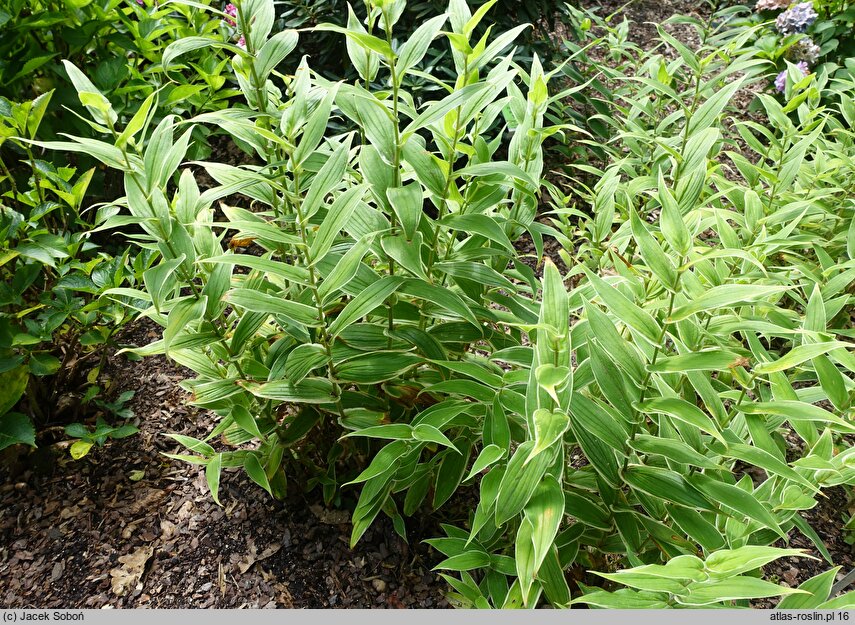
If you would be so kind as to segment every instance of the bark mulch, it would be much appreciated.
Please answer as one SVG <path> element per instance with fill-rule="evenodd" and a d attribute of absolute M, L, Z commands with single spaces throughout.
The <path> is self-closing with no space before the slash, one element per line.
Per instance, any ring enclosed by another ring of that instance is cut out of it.
<path fill-rule="evenodd" d="M 325 509 L 319 491 L 303 494 L 295 485 L 285 502 L 275 501 L 241 472 L 225 472 L 221 491 L 222 508 L 212 502 L 202 468 L 166 458 L 159 452 L 180 452 L 178 445 L 161 434 L 172 431 L 202 438 L 214 427 L 208 414 L 183 405 L 188 395 L 176 385 L 189 374 L 160 356 L 134 362 L 115 355 L 107 370 L 116 391 L 135 390 L 131 404 L 140 432 L 137 436 L 109 442 L 78 461 L 72 460 L 65 448 L 52 459 L 37 455 L 0 469 L 0 603 L 5 608 L 162 608 L 299 607 L 418 608 L 447 607 L 444 582 L 429 568 L 439 560 L 421 540 L 440 534 L 435 527 L 412 530 L 408 544 L 396 535 L 388 519 L 378 519 L 352 551 L 349 547 L 350 525 L 348 511 Z M 143 344 L 157 338 L 153 325 L 140 323 L 127 343 Z"/>

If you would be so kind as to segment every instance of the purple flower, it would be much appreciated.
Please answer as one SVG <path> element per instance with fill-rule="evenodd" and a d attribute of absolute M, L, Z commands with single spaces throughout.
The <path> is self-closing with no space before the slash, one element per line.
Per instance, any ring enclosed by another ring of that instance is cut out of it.
<path fill-rule="evenodd" d="M 776 27 L 781 34 L 804 33 L 807 29 L 816 19 L 818 15 L 814 9 L 811 1 L 798 4 L 779 15 L 776 20 Z"/>
<path fill-rule="evenodd" d="M 226 23 L 233 27 L 236 26 L 236 20 L 238 12 L 237 8 L 234 4 L 230 3 L 224 8 L 224 12 L 232 19 L 226 18 Z"/>
<path fill-rule="evenodd" d="M 246 49 L 246 43 L 245 38 L 242 34 L 237 42 L 237 46 L 243 49 Z"/>
<path fill-rule="evenodd" d="M 784 93 L 786 87 L 787 75 L 787 70 L 783 70 L 776 78 L 774 82 L 775 87 L 778 92 Z M 799 61 L 795 66 L 801 71 L 804 76 L 806 76 L 810 73 L 808 65 L 805 61 Z"/>
<path fill-rule="evenodd" d="M 145 6 L 145 4 L 144 0 L 136 0 L 136 3 L 140 6 Z"/>

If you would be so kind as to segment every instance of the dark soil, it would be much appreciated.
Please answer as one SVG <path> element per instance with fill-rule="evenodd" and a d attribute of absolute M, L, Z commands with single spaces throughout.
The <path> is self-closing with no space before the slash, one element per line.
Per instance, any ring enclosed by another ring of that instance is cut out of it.
<path fill-rule="evenodd" d="M 213 428 L 209 414 L 184 406 L 188 396 L 176 384 L 190 373 L 157 356 L 134 363 L 115 355 L 106 372 L 116 389 L 137 391 L 131 403 L 141 434 L 109 443 L 76 462 L 63 449 L 53 458 L 42 458 L 32 467 L 26 458 L 0 470 L 0 603 L 6 608 L 196 607 L 304 607 L 417 608 L 446 607 L 444 582 L 429 570 L 437 558 L 421 540 L 440 534 L 437 527 L 410 528 L 409 545 L 395 534 L 388 519 L 378 519 L 352 551 L 349 547 L 349 512 L 325 509 L 319 491 L 305 494 L 294 488 L 285 502 L 278 502 L 248 480 L 242 471 L 224 473 L 220 508 L 211 499 L 202 468 L 166 458 L 160 452 L 178 452 L 178 445 L 161 434 L 172 431 L 202 438 Z M 151 324 L 140 323 L 125 341 L 142 345 L 158 337 Z"/>

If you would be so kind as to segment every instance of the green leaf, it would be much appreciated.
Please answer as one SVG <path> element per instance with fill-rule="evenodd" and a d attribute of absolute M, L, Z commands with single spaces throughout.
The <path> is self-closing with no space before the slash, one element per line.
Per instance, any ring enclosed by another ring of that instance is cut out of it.
<path fill-rule="evenodd" d="M 837 410 L 842 411 L 846 410 L 849 406 L 849 394 L 846 387 L 845 378 L 843 374 L 832 362 L 827 356 L 823 355 L 813 358 L 813 365 L 822 389 L 826 394 L 831 402 Z"/>
<path fill-rule="evenodd" d="M 77 440 L 70 446 L 69 453 L 74 460 L 78 460 L 86 456 L 94 444 L 94 443 L 89 441 Z"/>
<path fill-rule="evenodd" d="M 285 58 L 296 46 L 298 41 L 298 33 L 294 30 L 285 30 L 276 33 L 268 39 L 257 53 L 254 61 L 257 75 L 261 81 L 266 80 L 269 75 Z"/>
<path fill-rule="evenodd" d="M 662 398 L 648 399 L 638 408 L 645 413 L 664 413 L 674 418 L 694 426 L 709 434 L 720 441 L 725 442 L 714 421 L 698 407 L 680 398 Z"/>
<path fill-rule="evenodd" d="M 509 250 L 513 250 L 512 244 L 504 230 L 497 222 L 494 218 L 483 214 L 453 214 L 442 219 L 440 223 L 452 230 L 460 231 L 472 234 L 477 234 L 497 243 L 501 246 Z"/>
<path fill-rule="evenodd" d="M 583 265 L 586 275 L 600 298 L 610 311 L 628 326 L 634 329 L 654 344 L 658 344 L 661 331 L 660 327 L 650 314 L 640 308 L 619 291 L 599 277 L 588 270 Z"/>
<path fill-rule="evenodd" d="M 720 371 L 736 366 L 743 360 L 739 354 L 725 349 L 708 349 L 710 350 L 681 354 L 662 358 L 647 368 L 652 372 L 681 373 L 690 371 L 705 370 Z"/>
<path fill-rule="evenodd" d="M 257 484 L 266 490 L 272 496 L 273 494 L 268 477 L 255 453 L 248 453 L 244 459 L 244 468 L 248 476 Z"/>
<path fill-rule="evenodd" d="M 236 405 L 232 410 L 231 415 L 237 425 L 245 431 L 260 439 L 264 438 L 258 427 L 255 417 L 250 413 L 249 409 L 242 405 Z"/>
<path fill-rule="evenodd" d="M 322 204 L 324 198 L 340 185 L 345 176 L 350 152 L 350 138 L 343 143 L 338 145 L 312 180 L 301 206 L 301 210 L 305 226 L 318 210 Z M 362 187 L 352 187 L 351 191 L 357 188 L 362 189 Z M 330 218 L 335 219 L 334 215 Z"/>
<path fill-rule="evenodd" d="M 628 589 L 622 589 L 615 592 L 597 591 L 587 593 L 573 600 L 570 604 L 583 603 L 605 609 L 664 609 L 670 607 L 661 595 L 653 593 Z"/>
<path fill-rule="evenodd" d="M 180 444 L 186 447 L 191 451 L 201 454 L 206 457 L 211 457 L 216 453 L 213 447 L 206 443 L 197 439 L 188 436 L 177 434 L 166 434 L 166 436 L 170 437 Z"/>
<path fill-rule="evenodd" d="M 378 307 L 393 293 L 400 287 L 404 279 L 399 276 L 387 276 L 372 284 L 349 302 L 328 328 L 329 335 L 335 337 L 342 333 L 346 328 Z"/>
<path fill-rule="evenodd" d="M 63 59 L 63 65 L 78 94 L 80 101 L 87 109 L 97 123 L 110 128 L 118 121 L 118 116 L 107 99 L 81 71 L 69 61 Z"/>
<path fill-rule="evenodd" d="M 322 259 L 331 248 L 337 236 L 351 217 L 364 193 L 365 187 L 360 185 L 350 188 L 335 199 L 321 225 L 310 247 L 309 256 L 313 265 Z"/>
<path fill-rule="evenodd" d="M 569 417 L 561 411 L 554 411 L 542 408 L 535 411 L 533 418 L 535 442 L 524 464 L 528 464 L 544 451 L 551 448 L 556 441 L 560 440 L 569 427 L 570 423 Z"/>
<path fill-rule="evenodd" d="M 422 423 L 412 427 L 412 437 L 416 440 L 423 442 L 429 442 L 451 448 L 460 453 L 451 441 L 437 428 L 428 424 Z"/>
<path fill-rule="evenodd" d="M 778 475 L 788 480 L 798 483 L 817 494 L 820 490 L 809 481 L 786 464 L 771 454 L 759 448 L 737 443 L 728 443 L 727 448 L 723 455 L 757 466 L 771 475 Z"/>
<path fill-rule="evenodd" d="M 391 187 L 386 190 L 386 196 L 399 220 L 407 240 L 413 240 L 423 212 L 423 195 L 421 185 L 413 183 L 400 187 Z"/>
<path fill-rule="evenodd" d="M 339 380 L 357 384 L 377 384 L 400 377 L 407 370 L 424 362 L 423 358 L 416 354 L 401 352 L 376 352 L 356 357 L 336 366 L 336 375 Z"/>
<path fill-rule="evenodd" d="M 463 480 L 467 481 L 501 459 L 507 454 L 506 450 L 494 444 L 490 444 L 485 446 L 479 454 L 472 466 L 469 473 Z"/>
<path fill-rule="evenodd" d="M 237 288 L 228 292 L 224 299 L 232 304 L 253 312 L 281 315 L 293 321 L 304 325 L 315 326 L 320 323 L 317 309 L 302 303 L 290 301 L 281 295 L 278 296 L 247 288 Z"/>
<path fill-rule="evenodd" d="M 571 372 L 569 368 L 564 366 L 559 367 L 549 364 L 545 364 L 537 367 L 535 373 L 536 379 L 539 386 L 545 390 L 559 406 L 561 402 L 555 388 L 564 386 L 570 379 Z"/>
<path fill-rule="evenodd" d="M 326 302 L 332 296 L 337 295 L 338 291 L 347 285 L 358 273 L 361 263 L 373 240 L 373 236 L 369 235 L 359 239 L 341 258 L 319 286 L 317 290 L 322 302 Z"/>
<path fill-rule="evenodd" d="M 169 354 L 169 346 L 183 329 L 192 321 L 202 319 L 207 303 L 207 297 L 203 295 L 197 299 L 193 298 L 185 299 L 178 302 L 169 313 L 167 320 L 167 324 L 163 331 L 164 351 Z"/>
<path fill-rule="evenodd" d="M 660 228 L 665 239 L 676 252 L 682 256 L 686 256 L 690 250 L 692 243 L 690 235 L 684 221 L 678 204 L 665 182 L 663 170 L 660 168 L 658 176 L 658 196 L 661 208 L 660 223 Z"/>
<path fill-rule="evenodd" d="M 534 549 L 534 571 L 537 572 L 540 568 L 552 547 L 564 514 L 564 508 L 565 504 L 563 490 L 557 479 L 551 475 L 546 475 L 525 507 L 524 512 L 532 527 L 531 537 Z"/>
<path fill-rule="evenodd" d="M 394 59 L 395 55 L 392 49 L 386 41 L 372 35 L 362 32 L 347 29 L 337 25 L 328 23 L 324 23 L 316 25 L 315 30 L 320 31 L 331 31 L 340 33 L 346 36 L 362 48 L 375 52 L 388 59 Z"/>
<path fill-rule="evenodd" d="M 747 414 L 770 415 L 784 418 L 795 423 L 803 421 L 821 424 L 829 427 L 833 430 L 855 432 L 855 425 L 844 420 L 830 412 L 818 406 L 795 400 L 776 400 L 778 401 L 745 403 L 739 404 L 739 410 Z"/>
<path fill-rule="evenodd" d="M 400 463 L 401 458 L 410 448 L 410 442 L 399 440 L 388 444 L 379 451 L 366 469 L 358 476 L 353 480 L 344 485 L 354 484 L 364 482 L 383 475 L 395 467 Z"/>
<path fill-rule="evenodd" d="M 747 576 L 740 576 L 729 579 L 718 580 L 702 584 L 698 583 L 690 585 L 687 593 L 676 597 L 678 602 L 685 605 L 701 606 L 741 599 L 753 599 L 793 594 L 801 591 L 756 578 Z"/>
<path fill-rule="evenodd" d="M 466 552 L 453 556 L 442 561 L 435 566 L 433 570 L 441 570 L 466 571 L 490 566 L 491 561 L 489 556 L 486 552 L 478 550 L 468 550 Z"/>
<path fill-rule="evenodd" d="M 333 389 L 332 384 L 326 378 L 306 378 L 296 385 L 287 380 L 277 380 L 261 384 L 246 382 L 239 382 L 241 386 L 256 397 L 286 402 L 317 404 L 334 403 L 336 398 L 332 395 Z"/>
<path fill-rule="evenodd" d="M 432 41 L 438 34 L 442 26 L 448 18 L 447 14 L 443 14 L 429 20 L 417 28 L 407 39 L 400 49 L 395 67 L 397 76 L 402 79 L 409 70 L 420 62 L 426 53 Z"/>
<path fill-rule="evenodd" d="M 449 289 L 438 286 L 419 279 L 408 279 L 397 291 L 436 305 L 472 324 L 475 328 L 480 328 L 480 323 L 471 309 L 461 297 Z"/>
<path fill-rule="evenodd" d="M 574 426 L 584 429 L 594 435 L 604 443 L 621 453 L 625 454 L 628 435 L 622 424 L 612 414 L 596 401 L 581 393 L 577 393 L 570 405 L 570 413 Z"/>
<path fill-rule="evenodd" d="M 328 357 L 326 350 L 322 345 L 315 343 L 307 343 L 297 346 L 288 356 L 285 365 L 285 374 L 289 381 L 295 384 L 300 382 L 314 369 L 327 363 Z"/>
<path fill-rule="evenodd" d="M 637 214 L 635 210 L 630 210 L 630 219 L 633 236 L 637 243 L 640 254 L 645 263 L 662 284 L 673 290 L 677 283 L 677 272 L 674 265 L 648 230 Z"/>
<path fill-rule="evenodd" d="M 672 312 L 669 321 L 679 321 L 698 313 L 730 307 L 752 304 L 776 294 L 782 293 L 790 288 L 782 286 L 768 286 L 753 284 L 730 284 L 713 287 L 692 298 L 689 303 L 679 307 Z"/>
<path fill-rule="evenodd" d="M 630 442 L 630 446 L 640 453 L 661 455 L 675 462 L 713 470 L 721 469 L 722 467 L 709 458 L 703 455 L 682 441 L 675 439 L 646 435 L 638 435 Z"/>
<path fill-rule="evenodd" d="M 35 447 L 35 429 L 32 423 L 28 417 L 20 413 L 14 412 L 6 412 L 0 416 L 0 450 L 4 449 L 15 444 L 23 444 Z"/>
<path fill-rule="evenodd" d="M 729 83 L 725 87 L 714 92 L 714 94 L 695 111 L 689 122 L 687 130 L 687 136 L 695 134 L 704 130 L 712 126 L 727 104 L 744 82 L 745 78 L 740 78 Z"/>
<path fill-rule="evenodd" d="M 777 604 L 776 609 L 816 609 L 827 600 L 831 592 L 837 573 L 841 567 L 838 566 L 812 577 L 801 584 L 798 589 L 803 591 L 807 594 L 792 594 L 785 597 Z"/>
<path fill-rule="evenodd" d="M 848 610 L 855 609 L 855 591 L 850 591 L 850 592 L 820 604 L 816 609 L 821 610 L 839 610 L 846 609 Z"/>
<path fill-rule="evenodd" d="M 425 280 L 429 280 L 422 261 L 421 253 L 422 243 L 422 234 L 417 231 L 409 242 L 403 233 L 395 235 L 388 235 L 381 238 L 381 246 L 384 252 L 406 270 L 416 276 Z"/>
<path fill-rule="evenodd" d="M 16 405 L 26 390 L 29 379 L 29 372 L 26 366 L 20 366 L 0 373 L 0 388 L 4 389 L 2 394 L 0 394 L 0 416 L 4 415 Z"/>
<path fill-rule="evenodd" d="M 805 344 L 801 345 L 794 348 L 785 355 L 773 362 L 760 364 L 754 368 L 754 372 L 761 375 L 782 371 L 792 368 L 812 359 L 837 349 L 851 349 L 853 345 L 840 341 L 827 341 L 829 342 Z"/>
<path fill-rule="evenodd" d="M 210 490 L 213 499 L 218 505 L 222 506 L 222 505 L 219 499 L 219 490 L 223 456 L 222 453 L 218 453 L 211 458 L 207 464 L 205 470 L 206 480 Z"/>
<path fill-rule="evenodd" d="M 535 441 L 526 441 L 517 448 L 510 460 L 499 487 L 495 511 L 496 526 L 500 526 L 520 513 L 531 498 L 547 469 L 552 462 L 551 453 L 539 453 L 532 462 L 526 462 L 535 444 Z"/>
<path fill-rule="evenodd" d="M 777 559 L 788 557 L 809 557 L 803 551 L 795 549 L 786 549 L 767 546 L 752 545 L 734 549 L 721 550 L 712 554 L 707 558 L 705 566 L 713 574 L 723 576 L 731 576 L 753 571 Z"/>
<path fill-rule="evenodd" d="M 636 465 L 629 465 L 624 472 L 623 477 L 625 482 L 633 488 L 655 497 L 693 509 L 708 510 L 714 510 L 714 508 L 701 493 L 689 484 L 681 474 L 666 469 Z"/>
<path fill-rule="evenodd" d="M 247 52 L 235 45 L 222 42 L 209 37 L 184 37 L 174 41 L 167 46 L 163 52 L 161 63 L 164 69 L 168 69 L 169 67 L 177 57 L 192 51 L 210 47 L 225 49 L 235 54 L 242 55 Z"/>
<path fill-rule="evenodd" d="M 695 474 L 689 477 L 690 483 L 713 501 L 757 522 L 773 531 L 786 540 L 786 535 L 782 530 L 772 513 L 759 501 L 753 495 L 746 492 L 737 486 L 721 482 L 702 474 Z"/>

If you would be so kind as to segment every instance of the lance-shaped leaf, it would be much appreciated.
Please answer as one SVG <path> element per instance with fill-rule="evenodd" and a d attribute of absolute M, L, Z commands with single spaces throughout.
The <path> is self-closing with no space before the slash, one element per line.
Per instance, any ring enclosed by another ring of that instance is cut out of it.
<path fill-rule="evenodd" d="M 334 337 L 338 335 L 355 322 L 371 312 L 380 305 L 393 293 L 400 287 L 405 279 L 399 276 L 387 276 L 372 284 L 349 302 L 328 328 L 328 333 Z"/>
<path fill-rule="evenodd" d="M 782 530 L 777 520 L 767 507 L 751 494 L 736 486 L 722 482 L 702 474 L 695 474 L 689 477 L 691 484 L 712 500 L 744 516 L 749 518 L 770 529 L 786 540 L 786 535 Z"/>
<path fill-rule="evenodd" d="M 329 211 L 323 221 L 310 247 L 309 256 L 313 265 L 322 259 L 331 248 L 337 237 L 354 212 L 364 193 L 365 189 L 361 185 L 349 189 L 337 197 L 329 208 Z"/>
<path fill-rule="evenodd" d="M 720 441 L 725 442 L 717 426 L 711 418 L 695 405 L 679 398 L 667 398 L 663 397 L 647 400 L 639 406 L 640 410 L 646 413 L 662 413 L 684 422 L 692 425 L 709 434 Z"/>
<path fill-rule="evenodd" d="M 675 309 L 670 316 L 669 321 L 678 321 L 689 317 L 697 313 L 724 308 L 752 304 L 776 294 L 782 293 L 791 287 L 781 286 L 768 286 L 752 284 L 730 284 L 713 287 L 694 297 L 686 304 Z"/>
<path fill-rule="evenodd" d="M 557 479 L 551 475 L 546 475 L 525 508 L 524 512 L 532 527 L 531 537 L 534 550 L 534 572 L 538 571 L 552 547 L 564 514 L 564 497 L 563 490 Z"/>
<path fill-rule="evenodd" d="M 643 336 L 654 344 L 658 343 L 661 331 L 659 325 L 651 315 L 639 307 L 622 293 L 598 276 L 583 267 L 586 275 L 600 298 L 613 314 L 629 327 L 637 331 Z"/>
<path fill-rule="evenodd" d="M 290 301 L 282 295 L 274 295 L 247 288 L 238 288 L 230 291 L 224 299 L 230 303 L 250 311 L 284 316 L 300 324 L 314 326 L 320 323 L 317 309 L 302 303 Z"/>
<path fill-rule="evenodd" d="M 496 503 L 495 515 L 496 525 L 500 526 L 521 512 L 530 499 L 551 463 L 553 459 L 551 453 L 542 453 L 537 455 L 532 462 L 525 463 L 535 445 L 535 441 L 526 441 L 517 448 L 508 464 L 500 485 Z"/>
<path fill-rule="evenodd" d="M 624 472 L 624 481 L 633 488 L 660 499 L 678 504 L 692 509 L 711 510 L 715 509 L 701 493 L 687 482 L 682 475 L 673 471 L 656 467 L 650 467 L 639 465 L 629 465 Z"/>
<path fill-rule="evenodd" d="M 565 385 L 568 381 L 570 377 L 570 368 L 563 366 L 559 367 L 549 364 L 545 364 L 537 367 L 535 375 L 539 386 L 545 390 L 556 403 L 560 405 L 561 401 L 557 393 L 556 389 Z"/>

